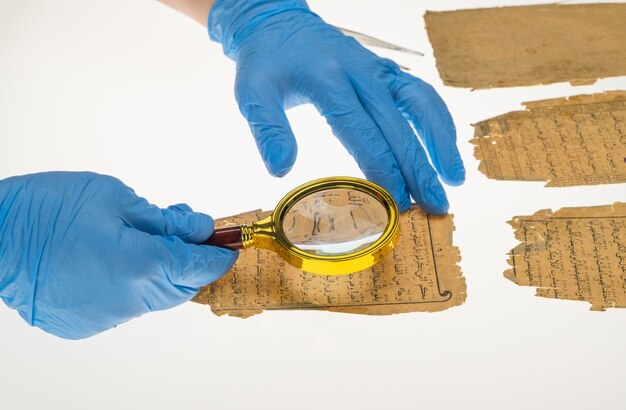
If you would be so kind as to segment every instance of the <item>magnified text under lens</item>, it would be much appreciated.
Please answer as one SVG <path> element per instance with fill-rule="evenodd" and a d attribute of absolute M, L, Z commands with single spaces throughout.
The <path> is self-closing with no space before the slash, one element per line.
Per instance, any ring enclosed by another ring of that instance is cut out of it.
<path fill-rule="evenodd" d="M 312 193 L 293 204 L 285 214 L 282 226 L 285 237 L 297 248 L 307 253 L 319 255 L 342 255 L 351 254 L 367 248 L 376 242 L 381 236 L 387 227 L 389 218 L 388 212 L 382 203 L 376 198 L 367 193 L 352 189 L 330 189 Z"/>
<path fill-rule="evenodd" d="M 306 183 L 294 189 L 282 198 L 270 214 L 251 224 L 233 225 L 214 230 L 213 235 L 203 245 L 220 246 L 230 249 L 246 249 L 251 247 L 270 250 L 279 254 L 288 263 L 306 272 L 327 275 L 344 275 L 364 270 L 379 262 L 392 251 L 399 239 L 399 214 L 397 205 L 391 195 L 381 187 L 369 181 L 352 177 L 326 177 Z"/>

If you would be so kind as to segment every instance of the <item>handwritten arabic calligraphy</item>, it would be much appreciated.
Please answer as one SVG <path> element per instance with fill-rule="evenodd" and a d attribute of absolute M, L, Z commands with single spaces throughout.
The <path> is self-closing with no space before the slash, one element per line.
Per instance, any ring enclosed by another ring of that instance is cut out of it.
<path fill-rule="evenodd" d="M 592 310 L 604 310 L 610 307 L 626 307 L 626 203 L 617 203 L 611 206 L 572 208 L 564 208 L 554 213 L 550 211 L 541 211 L 532 216 L 519 216 L 508 222 L 515 228 L 515 237 L 523 242 L 511 251 L 509 261 L 513 268 L 506 271 L 504 276 L 519 285 L 537 287 L 537 295 L 550 298 L 589 301 L 592 305 Z"/>
<path fill-rule="evenodd" d="M 465 281 L 457 264 L 460 259 L 458 249 L 452 245 L 452 232 L 454 228 L 450 214 L 440 217 L 428 216 L 415 207 L 400 217 L 400 240 L 394 251 L 380 263 L 369 269 L 349 275 L 337 276 L 317 275 L 303 272 L 287 264 L 275 254 L 269 251 L 253 249 L 244 250 L 232 270 L 222 278 L 202 289 L 193 301 L 210 305 L 213 312 L 219 315 L 227 314 L 232 316 L 247 317 L 268 310 L 303 309 L 377 315 L 421 311 L 439 311 L 463 304 L 466 296 Z M 216 225 L 250 223 L 265 216 L 267 212 L 256 211 L 216 221 Z"/>
<path fill-rule="evenodd" d="M 510 113 L 475 124 L 475 135 L 471 142 L 475 145 L 475 157 L 481 161 L 479 170 L 492 179 L 503 180 L 548 181 L 548 187 L 601 184 L 626 182 L 626 92 L 612 92 L 608 93 L 527 103 L 529 110 Z"/>

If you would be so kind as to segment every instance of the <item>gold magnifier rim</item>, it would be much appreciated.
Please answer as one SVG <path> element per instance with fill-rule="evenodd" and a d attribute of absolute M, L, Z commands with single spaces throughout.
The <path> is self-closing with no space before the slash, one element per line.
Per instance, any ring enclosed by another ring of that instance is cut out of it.
<path fill-rule="evenodd" d="M 295 188 L 282 198 L 272 213 L 268 217 L 254 223 L 252 231 L 254 245 L 258 247 L 272 250 L 278 253 L 289 263 L 305 271 L 319 274 L 338 275 L 356 272 L 370 267 L 381 260 L 394 249 L 399 237 L 399 213 L 397 205 L 393 198 L 386 190 L 374 183 L 360 178 L 340 176 L 323 178 L 308 182 Z M 289 241 L 284 233 L 282 224 L 284 217 L 291 207 L 304 198 L 315 193 L 331 189 L 339 189 L 356 190 L 369 195 L 378 200 L 387 212 L 388 220 L 385 229 L 377 240 L 367 247 L 356 252 L 338 255 L 319 255 L 306 252 L 298 248 Z"/>

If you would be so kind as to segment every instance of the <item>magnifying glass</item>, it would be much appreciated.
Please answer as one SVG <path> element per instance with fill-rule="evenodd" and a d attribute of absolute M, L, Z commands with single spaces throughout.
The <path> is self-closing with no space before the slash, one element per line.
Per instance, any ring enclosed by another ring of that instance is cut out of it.
<path fill-rule="evenodd" d="M 399 214 L 396 202 L 388 192 L 372 182 L 352 177 L 330 177 L 316 180 L 302 185 L 289 192 L 278 204 L 271 215 L 251 224 L 216 229 L 213 235 L 203 244 L 235 249 L 244 249 L 252 247 L 274 251 L 290 264 L 306 272 L 329 275 L 338 275 L 352 273 L 371 267 L 392 251 L 399 238 Z"/>

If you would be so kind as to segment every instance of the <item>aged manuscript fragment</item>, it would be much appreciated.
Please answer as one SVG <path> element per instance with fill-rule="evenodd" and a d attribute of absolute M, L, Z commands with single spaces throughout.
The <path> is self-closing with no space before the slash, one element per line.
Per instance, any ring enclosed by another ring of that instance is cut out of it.
<path fill-rule="evenodd" d="M 626 75 L 626 3 L 605 4 L 590 4 L 560 5 L 554 4 L 450 11 L 446 12 L 426 12 L 425 17 L 426 27 L 435 55 L 440 76 L 446 85 L 479 89 L 567 82 L 574 84 L 590 84 L 599 78 Z"/>
<path fill-rule="evenodd" d="M 209 305 L 215 314 L 248 317 L 266 310 L 322 310 L 338 312 L 377 315 L 422 311 L 439 311 L 463 304 L 466 298 L 466 284 L 459 267 L 460 255 L 458 249 L 452 245 L 453 220 L 451 216 L 429 216 L 415 207 L 400 216 L 401 237 L 399 243 L 391 254 L 374 267 L 350 275 L 330 276 L 307 273 L 289 265 L 273 252 L 251 248 L 242 251 L 232 270 L 221 279 L 205 287 L 199 293 L 193 301 Z M 253 222 L 266 216 L 268 212 L 254 211 L 216 221 L 216 227 Z"/>
<path fill-rule="evenodd" d="M 588 301 L 592 310 L 604 310 L 611 307 L 626 307 L 626 203 L 616 203 L 608 206 L 564 208 L 554 213 L 549 210 L 542 210 L 531 216 L 518 216 L 508 223 L 515 229 L 515 237 L 522 242 L 509 253 L 509 264 L 513 267 L 504 273 L 505 277 L 519 285 L 537 287 L 537 296 L 550 298 Z"/>
<path fill-rule="evenodd" d="M 626 182 L 626 90 L 526 103 L 527 110 L 513 112 L 483 121 L 475 125 L 475 135 L 471 141 L 475 146 L 475 157 L 481 161 L 478 169 L 490 178 L 499 180 L 536 181 L 548 181 L 546 186 L 555 187 L 617 183 Z"/>

